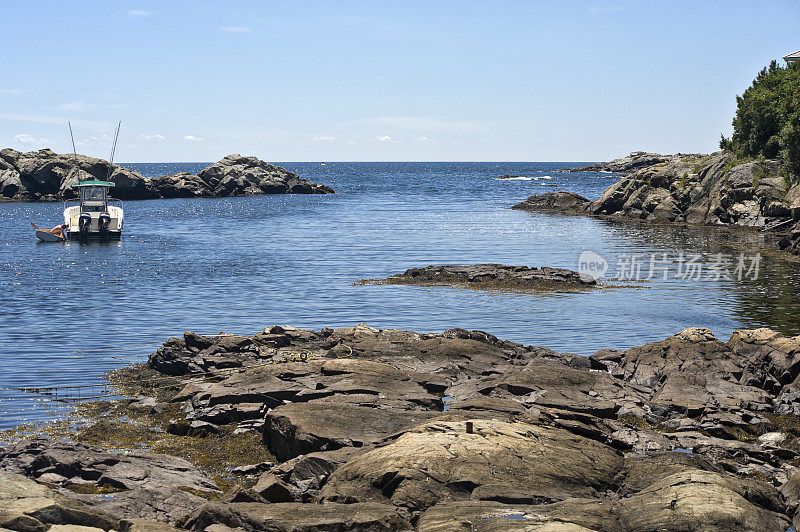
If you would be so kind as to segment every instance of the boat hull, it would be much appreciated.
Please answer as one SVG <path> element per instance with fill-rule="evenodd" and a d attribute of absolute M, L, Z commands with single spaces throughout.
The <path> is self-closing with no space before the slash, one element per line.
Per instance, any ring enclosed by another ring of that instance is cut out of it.
<path fill-rule="evenodd" d="M 40 241 L 49 242 L 57 242 L 64 241 L 65 239 L 54 234 L 48 231 L 40 230 L 36 229 L 36 235 Z"/>

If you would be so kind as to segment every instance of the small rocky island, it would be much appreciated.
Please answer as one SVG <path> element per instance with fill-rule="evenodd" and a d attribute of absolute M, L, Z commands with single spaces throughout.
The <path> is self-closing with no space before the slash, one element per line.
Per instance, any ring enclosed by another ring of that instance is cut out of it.
<path fill-rule="evenodd" d="M 788 338 L 768 329 L 743 330 L 720 342 L 708 329 L 692 328 L 665 339 L 623 351 L 605 348 L 588 357 L 502 340 L 484 332 L 453 328 L 437 335 L 360 326 L 314 331 L 274 325 L 252 336 L 186 334 L 166 341 L 144 364 L 117 372 L 113 381 L 130 398 L 83 404 L 84 421 L 67 433 L 39 439 L 23 432 L 19 442 L 0 449 L 0 530 L 45 530 L 52 525 L 84 525 L 80 530 L 169 531 L 178 527 L 196 531 L 441 530 L 752 530 L 781 532 L 798 523 L 800 496 L 800 337 Z"/>
<path fill-rule="evenodd" d="M 81 155 L 57 154 L 48 149 L 24 153 L 9 148 L 0 150 L 0 201 L 61 201 L 75 196 L 71 185 L 80 179 L 107 179 L 115 184 L 113 195 L 121 200 L 138 200 L 164 198 L 220 197 L 266 194 L 325 194 L 334 192 L 331 188 L 305 180 L 294 173 L 252 157 L 235 154 L 227 156 L 196 174 L 183 173 L 147 178 L 136 172 L 119 165 L 112 165 L 104 160 Z"/>
<path fill-rule="evenodd" d="M 465 288 L 489 290 L 509 290 L 543 292 L 548 291 L 573 291 L 593 287 L 597 282 L 593 279 L 584 279 L 577 272 L 562 268 L 517 266 L 511 266 L 499 264 L 479 264 L 475 265 L 434 265 L 418 268 L 411 268 L 402 273 L 378 280 L 371 279 L 358 281 L 358 284 L 384 284 L 422 286 L 439 286 L 444 285 Z"/>
<path fill-rule="evenodd" d="M 532 196 L 511 208 L 532 211 L 588 214 L 619 217 L 656 222 L 671 222 L 695 224 L 743 226 L 772 231 L 782 231 L 786 236 L 780 243 L 781 248 L 800 255 L 800 186 L 780 175 L 780 160 L 766 159 L 740 162 L 732 152 L 721 151 L 706 156 L 692 155 L 664 156 L 667 160 L 639 169 L 610 186 L 594 201 L 569 192 L 550 193 Z"/>

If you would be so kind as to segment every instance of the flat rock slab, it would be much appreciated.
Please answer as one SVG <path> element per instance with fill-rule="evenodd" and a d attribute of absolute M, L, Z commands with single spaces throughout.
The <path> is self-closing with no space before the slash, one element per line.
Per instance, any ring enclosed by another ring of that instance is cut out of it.
<path fill-rule="evenodd" d="M 57 531 L 70 532 L 106 531 L 111 530 L 146 530 L 158 531 L 165 530 L 162 523 L 139 519 L 134 522 L 121 521 L 97 508 L 93 508 L 73 499 L 57 493 L 45 486 L 18 474 L 0 471 L 0 530 L 7 530 L 31 532 Z"/>
<path fill-rule="evenodd" d="M 368 503 L 354 504 L 252 503 L 237 503 L 225 504 L 212 502 L 200 509 L 180 525 L 184 528 L 195 531 L 202 531 L 215 524 L 219 524 L 247 531 L 290 531 L 294 532 L 331 531 L 381 531 L 412 530 L 410 524 L 398 515 L 397 509 L 389 505 Z"/>
<path fill-rule="evenodd" d="M 713 472 L 691 470 L 673 474 L 658 480 L 637 494 L 620 502 L 620 521 L 627 530 L 663 530 L 665 526 L 672 530 L 744 530 L 785 531 L 791 524 L 785 516 L 759 505 L 758 493 L 754 494 L 738 481 Z"/>
<path fill-rule="evenodd" d="M 33 477 L 50 484 L 65 486 L 71 484 L 93 484 L 119 490 L 127 490 L 144 487 L 159 488 L 173 486 L 208 492 L 220 491 L 213 482 L 188 461 L 173 456 L 137 451 L 116 452 L 89 445 L 52 440 L 36 439 L 19 443 L 0 450 L 0 469 Z"/>
<path fill-rule="evenodd" d="M 609 532 L 620 532 L 624 530 L 618 522 L 612 507 L 608 504 L 601 501 L 589 499 L 568 499 L 570 500 L 550 504 L 532 505 L 508 505 L 484 501 L 461 501 L 440 503 L 421 513 L 416 528 L 416 532 L 494 532 L 517 531 L 583 532 L 595 530 L 601 530 Z"/>
<path fill-rule="evenodd" d="M 526 424 L 477 419 L 472 421 L 472 433 L 467 432 L 467 422 L 432 422 L 405 433 L 392 443 L 356 457 L 334 472 L 319 494 L 323 500 L 342 502 L 374 502 L 389 503 L 415 510 L 423 510 L 443 500 L 488 499 L 509 491 L 526 492 L 543 500 L 555 501 L 573 497 L 592 497 L 609 485 L 622 464 L 622 457 L 610 447 L 563 430 Z"/>
<path fill-rule="evenodd" d="M 479 264 L 475 265 L 436 265 L 409 269 L 402 273 L 380 280 L 364 280 L 359 282 L 367 284 L 394 284 L 422 286 L 448 285 L 452 286 L 483 289 L 549 291 L 573 290 L 591 287 L 597 283 L 593 280 L 583 278 L 576 272 L 561 268 L 517 266 L 511 266 L 499 264 Z"/>
<path fill-rule="evenodd" d="M 365 406 L 353 401 L 323 399 L 300 403 L 292 403 L 273 409 L 267 414 L 264 429 L 264 441 L 270 451 L 280 460 L 287 460 L 299 455 L 317 451 L 335 450 L 344 447 L 360 447 L 368 445 L 405 428 L 409 428 L 439 414 L 435 411 L 414 410 L 410 405 L 388 405 L 396 408 L 381 408 L 382 399 L 375 400 L 370 397 L 366 397 L 372 404 Z"/>

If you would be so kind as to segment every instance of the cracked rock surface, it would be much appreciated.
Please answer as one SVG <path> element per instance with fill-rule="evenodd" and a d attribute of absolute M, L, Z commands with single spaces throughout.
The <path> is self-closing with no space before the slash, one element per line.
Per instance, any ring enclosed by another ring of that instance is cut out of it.
<path fill-rule="evenodd" d="M 239 484 L 222 494 L 204 473 L 185 461 L 146 452 L 111 453 L 97 447 L 60 441 L 33 440 L 0 451 L 0 469 L 24 474 L 67 494 L 73 484 L 114 487 L 113 497 L 74 493 L 68 499 L 118 520 L 148 519 L 193 530 L 668 530 L 785 530 L 798 520 L 800 424 L 795 405 L 800 379 L 800 337 L 790 339 L 768 329 L 738 331 L 725 343 L 706 329 L 691 328 L 665 339 L 622 351 L 605 349 L 587 357 L 501 340 L 485 332 L 451 329 L 437 335 L 360 326 L 314 331 L 275 325 L 251 336 L 186 334 L 168 340 L 149 358 L 148 367 L 173 383 L 171 395 L 156 401 L 138 398 L 130 405 L 181 414 L 170 422 L 178 438 L 200 439 L 218 434 L 259 435 L 251 444 L 264 447 L 276 460 L 230 469 Z M 42 485 L 29 480 L 32 497 Z"/>

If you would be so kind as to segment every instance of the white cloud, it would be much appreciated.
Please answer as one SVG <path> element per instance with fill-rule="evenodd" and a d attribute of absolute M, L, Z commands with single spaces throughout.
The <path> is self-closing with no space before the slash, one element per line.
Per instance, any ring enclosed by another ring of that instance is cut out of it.
<path fill-rule="evenodd" d="M 47 144 L 51 141 L 45 138 L 36 138 L 28 134 L 22 133 L 24 134 L 19 134 L 14 137 L 15 142 L 22 144 Z"/>
<path fill-rule="evenodd" d="M 77 112 L 82 111 L 87 108 L 83 101 L 76 101 L 74 102 L 70 102 L 60 105 L 58 108 L 59 111 L 68 112 Z"/>
<path fill-rule="evenodd" d="M 388 143 L 396 143 L 401 141 L 395 140 L 390 136 L 378 136 L 377 139 L 379 142 Z"/>
<path fill-rule="evenodd" d="M 336 140 L 336 137 L 330 136 L 316 136 L 311 139 L 314 142 L 331 142 Z"/>
<path fill-rule="evenodd" d="M 223 26 L 219 28 L 220 31 L 230 33 L 247 33 L 251 31 L 251 28 L 243 26 Z"/>
<path fill-rule="evenodd" d="M 357 142 L 353 140 L 348 140 L 345 145 L 354 146 L 358 145 L 358 142 Z"/>
<path fill-rule="evenodd" d="M 194 142 L 200 142 L 205 141 L 205 139 L 201 137 L 197 137 L 192 135 L 187 135 L 183 137 L 185 138 L 183 139 L 188 140 Z"/>
<path fill-rule="evenodd" d="M 25 91 L 23 91 L 19 89 L 0 89 L 0 95 L 16 96 L 20 95 Z"/>
<path fill-rule="evenodd" d="M 165 139 L 167 138 L 163 135 L 159 134 L 140 134 L 138 137 L 139 139 L 151 141 L 156 140 L 160 141 Z"/>
<path fill-rule="evenodd" d="M 128 17 L 138 18 L 150 16 L 153 12 L 142 10 L 129 10 L 125 12 Z"/>
<path fill-rule="evenodd" d="M 416 142 L 421 143 L 425 143 L 430 141 L 430 139 L 428 137 L 424 136 L 420 136 L 415 139 Z"/>

